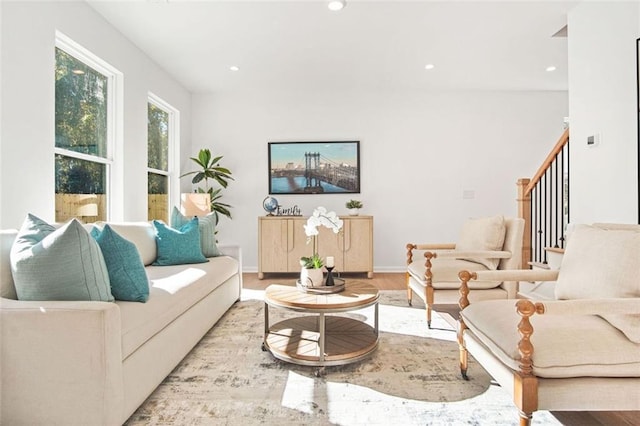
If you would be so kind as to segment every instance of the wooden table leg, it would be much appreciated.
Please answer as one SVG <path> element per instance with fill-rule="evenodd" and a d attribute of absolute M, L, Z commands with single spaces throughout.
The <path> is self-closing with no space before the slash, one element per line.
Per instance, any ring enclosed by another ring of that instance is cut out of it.
<path fill-rule="evenodd" d="M 264 351 L 268 350 L 266 345 L 267 339 L 269 332 L 269 316 L 268 305 L 266 302 L 264 305 L 264 336 L 262 346 L 262 350 Z"/>

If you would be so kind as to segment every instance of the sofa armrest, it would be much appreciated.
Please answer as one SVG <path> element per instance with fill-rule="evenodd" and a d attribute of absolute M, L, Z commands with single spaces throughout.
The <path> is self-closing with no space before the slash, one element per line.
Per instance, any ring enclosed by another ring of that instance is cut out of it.
<path fill-rule="evenodd" d="M 241 256 L 241 248 L 239 245 L 229 244 L 218 244 L 217 246 L 222 255 L 229 256 L 237 259 L 240 260 Z"/>
<path fill-rule="evenodd" d="M 120 308 L 115 303 L 71 301 L 20 301 L 1 298 L 0 303 L 0 369 L 2 373 L 1 424 L 29 423 L 38 424 L 116 424 L 122 421 L 123 399 Z"/>
<path fill-rule="evenodd" d="M 242 276 L 243 272 L 242 265 L 242 251 L 240 245 L 226 244 L 218 244 L 217 246 L 219 250 L 223 255 L 228 256 L 235 258 L 238 262 L 239 274 L 240 284 L 240 288 L 244 287 L 243 286 Z"/>

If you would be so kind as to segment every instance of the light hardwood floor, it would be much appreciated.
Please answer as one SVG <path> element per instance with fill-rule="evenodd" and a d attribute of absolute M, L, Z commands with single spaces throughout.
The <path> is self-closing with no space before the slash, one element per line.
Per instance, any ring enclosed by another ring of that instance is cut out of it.
<path fill-rule="evenodd" d="M 569 426 L 607 426 L 611 425 L 620 426 L 640 426 L 640 411 L 631 411 L 613 412 L 607 411 L 601 412 L 598 411 L 594 412 L 551 412 L 563 424 Z M 375 273 L 374 278 L 370 279 L 366 279 L 366 274 L 347 274 L 345 278 L 361 279 L 365 280 L 380 290 L 406 290 L 404 273 Z M 257 290 L 263 290 L 269 285 L 274 283 L 294 285 L 297 278 L 296 274 L 265 274 L 264 280 L 259 280 L 256 273 L 243 273 L 243 286 L 248 289 Z"/>

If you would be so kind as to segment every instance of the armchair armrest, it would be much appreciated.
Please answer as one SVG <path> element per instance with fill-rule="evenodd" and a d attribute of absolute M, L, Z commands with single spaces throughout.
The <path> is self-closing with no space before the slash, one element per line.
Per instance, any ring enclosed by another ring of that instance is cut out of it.
<path fill-rule="evenodd" d="M 476 280 L 499 281 L 553 281 L 557 279 L 559 272 L 558 270 L 496 270 L 492 271 L 478 271 L 474 272 L 462 271 L 457 275 L 460 279 L 460 294 L 459 305 L 460 309 L 466 308 L 469 304 L 468 296 L 469 292 L 468 282 L 473 279 Z"/>
<path fill-rule="evenodd" d="M 477 250 L 448 250 L 444 251 L 439 251 L 435 252 L 433 257 L 450 258 L 470 257 L 481 258 L 501 258 L 499 259 L 507 258 L 505 259 L 511 258 L 512 254 L 510 251 L 499 251 Z"/>
<path fill-rule="evenodd" d="M 29 419 L 30 423 L 49 423 L 53 418 L 62 423 L 101 424 L 116 424 L 121 422 L 123 398 L 120 308 L 117 304 L 104 302 L 62 301 L 20 301 L 2 298 L 0 302 L 0 369 L 2 373 L 2 410 L 0 423 L 18 423 Z M 83 407 L 78 410 L 70 410 L 69 407 Z"/>
<path fill-rule="evenodd" d="M 406 246 L 407 265 L 410 265 L 413 261 L 413 250 L 448 250 L 455 249 L 455 243 L 447 243 L 425 244 L 418 244 L 408 243 Z"/>
<path fill-rule="evenodd" d="M 583 315 L 640 314 L 640 298 L 608 298 L 606 299 L 589 299 L 563 300 L 540 302 L 535 303 L 537 313 L 549 315 Z"/>
<path fill-rule="evenodd" d="M 419 250 L 451 250 L 455 249 L 456 244 L 454 243 L 437 243 L 433 244 L 412 244 L 414 249 Z"/>
<path fill-rule="evenodd" d="M 559 270 L 536 270 L 528 269 L 526 270 L 504 270 L 482 271 L 477 271 L 471 274 L 470 278 L 472 279 L 492 281 L 556 281 L 559 273 Z"/>

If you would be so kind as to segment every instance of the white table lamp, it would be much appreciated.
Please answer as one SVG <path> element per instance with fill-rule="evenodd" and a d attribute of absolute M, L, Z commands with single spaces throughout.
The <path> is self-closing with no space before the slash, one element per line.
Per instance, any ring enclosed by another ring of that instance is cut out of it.
<path fill-rule="evenodd" d="M 210 194 L 206 193 L 181 193 L 181 202 L 180 211 L 185 216 L 205 216 L 211 212 L 210 201 Z"/>

